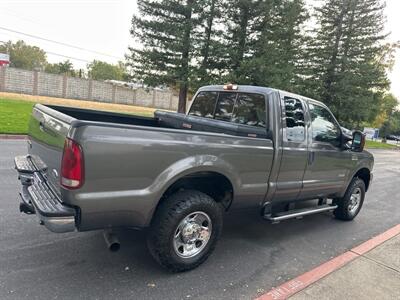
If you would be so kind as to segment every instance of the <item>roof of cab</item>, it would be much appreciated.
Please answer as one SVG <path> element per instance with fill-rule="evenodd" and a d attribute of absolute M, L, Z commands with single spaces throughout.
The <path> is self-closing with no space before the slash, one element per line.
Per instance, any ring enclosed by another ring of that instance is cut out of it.
<path fill-rule="evenodd" d="M 198 91 L 229 91 L 238 92 L 236 91 L 245 92 L 257 92 L 265 94 L 269 94 L 273 92 L 278 92 L 278 90 L 273 88 L 257 86 L 245 85 L 237 85 L 238 89 L 236 90 L 226 90 L 224 89 L 224 85 L 210 85 L 206 86 L 200 87 Z"/>
<path fill-rule="evenodd" d="M 224 89 L 224 85 L 207 85 L 209 86 L 204 86 L 199 88 L 197 92 L 204 91 L 219 91 L 236 92 L 240 91 L 241 92 L 255 93 L 256 92 L 260 93 L 267 94 L 267 95 L 275 92 L 279 93 L 280 92 L 286 95 L 293 97 L 299 97 L 303 99 L 304 100 L 310 100 L 314 102 L 316 102 L 326 107 L 326 106 L 323 102 L 304 96 L 296 94 L 286 91 L 268 87 L 257 86 L 245 85 L 237 85 L 238 88 L 234 90 L 228 90 Z"/>

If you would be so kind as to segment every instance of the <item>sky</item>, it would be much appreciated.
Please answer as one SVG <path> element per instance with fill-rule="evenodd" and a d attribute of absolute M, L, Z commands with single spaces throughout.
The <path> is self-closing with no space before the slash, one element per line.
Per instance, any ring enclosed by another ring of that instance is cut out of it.
<path fill-rule="evenodd" d="M 69 58 L 76 68 L 85 68 L 88 63 L 94 59 L 101 60 L 116 64 L 119 60 L 123 60 L 128 48 L 133 42 L 129 32 L 132 15 L 137 9 L 135 0 L 0 0 L 0 43 L 3 41 L 23 39 L 29 44 L 39 46 L 47 52 L 48 62 L 59 62 Z M 386 11 L 387 21 L 386 30 L 392 34 L 387 38 L 391 41 L 400 41 L 400 0 L 386 0 Z M 392 82 L 391 90 L 400 100 L 400 50 L 396 54 L 396 62 L 392 71 L 389 75 Z M 21 34 L 22 33 L 32 35 L 85 49 L 79 49 L 42 40 Z M 314 0 L 307 0 L 309 4 Z"/>

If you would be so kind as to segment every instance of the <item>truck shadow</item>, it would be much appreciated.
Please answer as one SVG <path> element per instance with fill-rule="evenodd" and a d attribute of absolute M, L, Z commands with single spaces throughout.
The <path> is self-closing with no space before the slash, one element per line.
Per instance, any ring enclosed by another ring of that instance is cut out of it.
<path fill-rule="evenodd" d="M 36 236 L 41 233 L 41 243 L 30 240 L 29 249 L 5 250 L 9 258 L 6 263 L 4 272 L 9 272 L 7 277 L 2 277 L 0 271 L 0 281 L 4 279 L 5 284 L 14 291 L 13 297 L 27 298 L 25 291 L 33 287 L 31 278 L 39 276 L 42 280 L 28 296 L 34 296 L 55 298 L 53 286 L 56 286 L 62 299 L 63 292 L 68 291 L 68 298 L 126 299 L 131 298 L 137 299 L 160 298 L 185 299 L 190 298 L 207 298 L 211 295 L 218 295 L 222 298 L 232 299 L 243 293 L 245 298 L 256 293 L 257 287 L 274 286 L 287 278 L 288 274 L 298 274 L 304 267 L 317 264 L 336 254 L 332 242 L 332 232 L 348 236 L 349 223 L 337 222 L 329 213 L 309 216 L 301 220 L 289 220 L 273 226 L 254 212 L 239 212 L 226 215 L 223 233 L 215 251 L 203 265 L 189 272 L 173 274 L 161 268 L 152 258 L 146 247 L 146 232 L 124 229 L 117 231 L 121 244 L 120 252 L 109 252 L 105 245 L 102 232 L 73 233 L 55 238 L 55 235 L 37 227 L 32 228 Z M 16 273 L 14 269 L 16 265 L 20 266 Z M 26 250 L 31 254 L 25 257 Z"/>
<path fill-rule="evenodd" d="M 226 215 L 224 222 L 224 226 L 223 233 L 219 241 L 216 249 L 209 259 L 197 270 L 204 269 L 202 270 L 212 269 L 211 265 L 217 261 L 222 265 L 231 265 L 239 257 L 244 261 L 254 260 L 254 256 L 262 253 L 266 254 L 280 248 L 283 252 L 285 247 L 293 247 L 293 244 L 305 244 L 313 242 L 309 239 L 316 236 L 312 234 L 324 235 L 325 230 L 327 235 L 329 230 L 333 226 L 340 227 L 343 223 L 333 218 L 332 213 L 327 213 L 316 215 L 308 216 L 300 220 L 287 220 L 278 224 L 272 224 L 261 217 L 257 212 L 248 211 L 244 212 L 236 212 Z M 121 252 L 110 255 L 120 256 L 125 261 L 130 261 L 135 264 L 139 263 L 136 258 L 140 257 L 140 265 L 149 272 L 150 268 L 153 274 L 171 274 L 164 270 L 154 263 L 146 247 L 146 232 L 126 229 L 122 229 L 117 231 L 121 244 Z M 194 270 L 189 273 L 198 271 Z"/>

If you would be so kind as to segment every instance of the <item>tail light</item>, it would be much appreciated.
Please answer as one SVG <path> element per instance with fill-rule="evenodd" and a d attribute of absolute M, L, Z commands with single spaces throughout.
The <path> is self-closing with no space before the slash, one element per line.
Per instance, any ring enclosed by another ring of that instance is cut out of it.
<path fill-rule="evenodd" d="M 84 180 L 84 167 L 83 154 L 82 147 L 78 143 L 71 139 L 66 138 L 65 140 L 62 160 L 61 167 L 61 185 L 66 188 L 71 189 L 76 189 L 80 188 L 83 184 Z"/>

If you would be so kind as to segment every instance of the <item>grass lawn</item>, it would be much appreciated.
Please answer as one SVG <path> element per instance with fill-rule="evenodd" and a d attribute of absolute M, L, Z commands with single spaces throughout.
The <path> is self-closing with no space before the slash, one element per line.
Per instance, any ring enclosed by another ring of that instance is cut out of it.
<path fill-rule="evenodd" d="M 66 99 L 23 95 L 4 93 L 0 93 L 0 134 L 27 134 L 28 130 L 28 124 L 32 109 L 35 103 L 53 104 L 55 105 L 70 106 L 80 108 L 93 109 L 145 116 L 153 116 L 156 109 L 145 107 L 107 103 Z"/>
<path fill-rule="evenodd" d="M 395 149 L 399 148 L 395 145 L 390 144 L 386 143 L 384 143 L 376 141 L 366 140 L 366 148 L 384 149 Z"/>
<path fill-rule="evenodd" d="M 11 100 L 0 98 L 0 134 L 26 134 L 28 130 L 28 123 L 29 119 L 34 103 L 25 101 Z"/>

